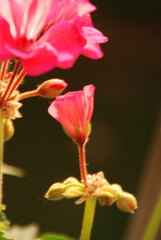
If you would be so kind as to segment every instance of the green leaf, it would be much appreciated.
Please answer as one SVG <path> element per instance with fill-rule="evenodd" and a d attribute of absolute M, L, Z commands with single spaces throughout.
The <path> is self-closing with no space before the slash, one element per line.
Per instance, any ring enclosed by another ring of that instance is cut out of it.
<path fill-rule="evenodd" d="M 0 231 L 8 229 L 9 225 L 9 221 L 8 221 L 4 212 L 2 211 L 0 213 Z M 1 205 L 0 206 L 1 211 L 2 209 L 4 209 L 5 206 Z"/>
<path fill-rule="evenodd" d="M 0 240 L 13 240 L 15 239 L 10 239 L 3 237 L 3 233 L 1 231 L 0 233 Z"/>
<path fill-rule="evenodd" d="M 56 234 L 52 234 L 48 233 L 50 234 L 45 234 L 40 237 L 41 238 L 37 240 L 73 240 L 75 239 L 68 236 Z"/>

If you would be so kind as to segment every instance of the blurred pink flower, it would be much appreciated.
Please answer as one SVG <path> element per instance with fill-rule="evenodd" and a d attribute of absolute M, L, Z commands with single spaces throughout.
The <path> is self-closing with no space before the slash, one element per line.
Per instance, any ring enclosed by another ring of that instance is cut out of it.
<path fill-rule="evenodd" d="M 77 91 L 69 92 L 63 95 L 56 97 L 56 98 L 49 107 L 48 110 L 49 114 L 59 122 L 63 127 L 67 133 L 75 142 L 83 144 L 87 139 L 88 135 L 90 131 L 90 127 L 89 126 L 93 112 L 94 104 L 94 93 L 95 89 L 94 85 L 87 85 L 81 90 Z"/>
<path fill-rule="evenodd" d="M 20 59 L 25 71 L 30 75 L 38 75 L 46 72 L 56 67 L 65 68 L 71 68 L 79 55 L 82 54 L 90 58 L 96 59 L 102 57 L 103 54 L 100 48 L 99 43 L 107 42 L 107 38 L 98 30 L 94 28 L 89 14 L 97 8 L 87 0 L 12 0 L 6 1 L 0 0 L 0 23 L 1 27 L 0 36 L 0 61 L 4 61 L 13 58 Z"/>
<path fill-rule="evenodd" d="M 103 55 L 103 51 L 102 53 L 99 43 L 103 43 L 108 41 L 108 38 L 102 34 L 99 30 L 95 28 L 92 22 L 91 18 L 90 13 L 96 10 L 96 7 L 87 0 L 62 0 L 61 2 L 60 0 L 57 8 L 53 13 L 51 17 L 51 18 L 54 23 L 58 22 L 62 20 L 67 20 L 71 22 L 75 22 L 75 24 L 79 25 L 81 31 L 86 40 L 86 43 L 83 48 L 82 54 L 87 57 L 94 59 L 97 59 L 102 57 Z"/>

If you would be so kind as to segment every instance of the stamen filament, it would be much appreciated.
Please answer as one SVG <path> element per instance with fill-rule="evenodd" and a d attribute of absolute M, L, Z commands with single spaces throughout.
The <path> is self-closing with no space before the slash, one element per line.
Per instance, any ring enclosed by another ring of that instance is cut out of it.
<path fill-rule="evenodd" d="M 7 96 L 11 86 L 13 82 L 15 77 L 17 74 L 19 70 L 20 64 L 21 63 L 17 61 L 15 64 L 13 71 L 13 75 L 12 75 L 10 80 L 5 90 L 2 95 L 0 103 L 0 107 L 2 107 Z"/>
<path fill-rule="evenodd" d="M 0 73 L 0 81 L 3 81 L 5 75 L 8 67 L 9 61 L 6 61 L 2 62 Z"/>
<path fill-rule="evenodd" d="M 22 69 L 18 76 L 15 80 L 10 88 L 6 97 L 6 100 L 9 98 L 14 90 L 17 89 L 17 88 L 25 76 L 26 74 L 27 73 L 23 70 L 25 69 Z"/>

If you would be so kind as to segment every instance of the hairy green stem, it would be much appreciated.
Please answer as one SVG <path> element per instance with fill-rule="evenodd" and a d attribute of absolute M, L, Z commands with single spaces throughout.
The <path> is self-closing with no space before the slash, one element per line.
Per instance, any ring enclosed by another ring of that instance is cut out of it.
<path fill-rule="evenodd" d="M 0 205 L 2 204 L 3 190 L 3 175 L 2 171 L 3 159 L 3 146 L 4 142 L 3 135 L 3 118 L 4 120 L 3 115 L 3 113 L 0 109 Z"/>
<path fill-rule="evenodd" d="M 147 228 L 144 236 L 143 240 L 150 240 L 154 239 L 156 232 L 161 221 L 161 193 L 160 195 L 156 205 L 153 213 Z"/>
<path fill-rule="evenodd" d="M 96 197 L 92 197 L 88 199 L 87 198 L 85 205 L 84 215 L 83 220 L 81 233 L 80 240 L 90 240 L 90 237 L 93 224 L 95 212 L 95 210 L 97 199 Z"/>

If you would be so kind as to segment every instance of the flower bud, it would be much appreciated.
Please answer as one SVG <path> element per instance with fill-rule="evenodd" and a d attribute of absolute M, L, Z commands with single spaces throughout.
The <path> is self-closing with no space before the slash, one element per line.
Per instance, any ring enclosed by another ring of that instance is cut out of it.
<path fill-rule="evenodd" d="M 68 199 L 69 199 L 82 196 L 84 192 L 82 188 L 79 186 L 70 186 L 72 187 L 68 187 L 63 194 L 64 197 Z"/>
<path fill-rule="evenodd" d="M 70 177 L 66 179 L 63 183 L 66 185 L 72 184 L 76 184 L 80 183 L 77 179 L 73 177 Z"/>
<path fill-rule="evenodd" d="M 94 93 L 95 89 L 94 85 L 91 84 L 84 87 L 83 90 L 75 91 L 66 93 L 66 94 L 56 97 L 56 98 L 51 104 L 48 109 L 48 113 L 55 119 L 63 126 L 63 128 L 67 134 L 69 136 L 78 144 L 82 144 L 86 142 L 90 133 L 91 128 L 90 123 L 92 117 L 94 106 Z"/>
<path fill-rule="evenodd" d="M 4 141 L 7 141 L 11 139 L 14 134 L 14 130 L 15 132 L 13 122 L 9 119 L 5 119 L 4 122 Z"/>
<path fill-rule="evenodd" d="M 51 185 L 51 187 L 50 187 L 45 195 L 45 199 L 46 198 L 49 200 L 61 200 L 63 197 L 63 195 L 62 195 L 64 191 L 65 187 L 63 183 L 53 183 L 55 184 Z"/>
<path fill-rule="evenodd" d="M 116 184 L 110 184 L 112 185 L 108 184 L 110 185 L 106 185 L 101 188 L 101 190 L 103 194 L 103 196 L 108 197 L 114 198 L 112 197 L 117 197 L 117 193 L 121 191 L 122 191 L 122 189 L 120 185 Z"/>
<path fill-rule="evenodd" d="M 70 177 L 68 178 L 63 182 L 65 186 L 65 189 L 63 195 L 64 197 L 69 199 L 72 198 L 78 197 L 82 195 L 83 194 L 85 190 L 84 185 L 75 178 L 74 177 Z"/>
<path fill-rule="evenodd" d="M 59 95 L 64 91 L 67 86 L 67 84 L 64 80 L 58 79 L 50 79 L 52 80 L 48 80 L 41 84 L 37 89 L 37 94 L 42 97 L 47 98 L 53 98 Z"/>
<path fill-rule="evenodd" d="M 131 194 L 127 192 L 123 192 L 122 190 L 122 193 L 120 193 L 117 201 L 116 202 L 117 207 L 121 210 L 127 212 L 134 213 L 134 210 L 137 209 L 137 201 L 135 197 Z"/>

